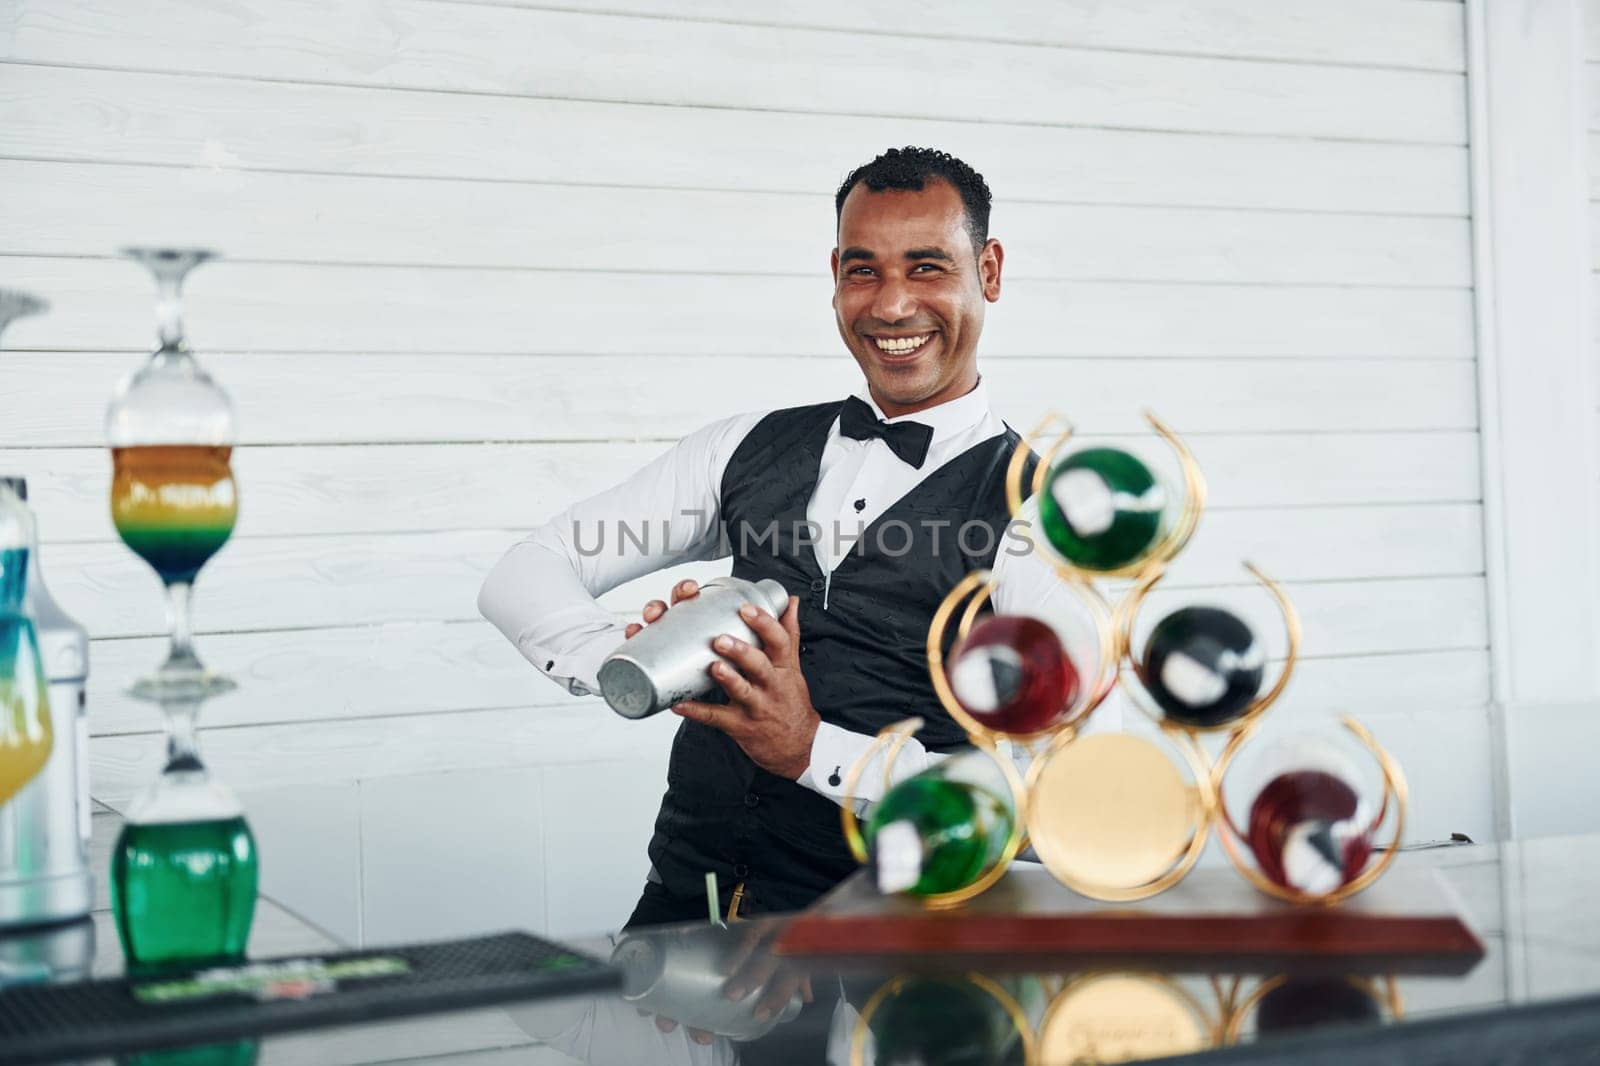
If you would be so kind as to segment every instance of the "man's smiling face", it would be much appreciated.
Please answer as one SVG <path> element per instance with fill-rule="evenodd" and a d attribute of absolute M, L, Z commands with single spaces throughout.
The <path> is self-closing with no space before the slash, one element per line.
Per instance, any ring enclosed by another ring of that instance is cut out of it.
<path fill-rule="evenodd" d="M 952 184 L 935 178 L 918 191 L 888 188 L 876 192 L 859 183 L 848 193 L 839 218 L 838 244 L 831 255 L 835 289 L 833 301 L 840 333 L 868 381 L 873 398 L 888 417 L 910 413 L 959 397 L 977 384 L 976 349 L 984 319 L 985 303 L 999 299 L 1003 251 L 992 238 L 975 254 L 961 195 Z"/>

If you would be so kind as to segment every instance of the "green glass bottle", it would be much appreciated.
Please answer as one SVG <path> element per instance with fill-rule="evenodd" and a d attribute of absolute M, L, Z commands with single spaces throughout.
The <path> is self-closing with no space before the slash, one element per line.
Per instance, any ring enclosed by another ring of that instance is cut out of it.
<path fill-rule="evenodd" d="M 259 875 L 256 844 L 236 797 L 205 770 L 194 748 L 194 721 L 199 704 L 166 705 L 169 728 L 169 763 L 158 779 L 132 806 L 113 850 L 110 881 L 113 912 L 129 973 L 142 974 L 177 965 L 188 966 L 242 959 L 253 919 Z"/>
<path fill-rule="evenodd" d="M 124 825 L 114 852 L 111 880 L 119 937 L 130 965 L 153 966 L 168 963 L 236 959 L 243 955 L 252 922 L 258 876 L 255 842 L 244 817 L 235 817 L 199 821 Z"/>
<path fill-rule="evenodd" d="M 864 832 L 874 876 L 880 891 L 925 896 L 959 890 L 973 884 L 1000 860 L 1017 819 L 1005 781 L 988 756 L 977 752 L 957 756 L 893 786 L 871 812 Z"/>
<path fill-rule="evenodd" d="M 1156 545 L 1162 535 L 1167 496 L 1159 480 L 1143 462 L 1126 451 L 1108 447 L 1094 447 L 1071 454 L 1051 469 L 1039 498 L 1039 519 L 1045 538 L 1062 557 L 1074 565 L 1092 571 L 1114 570 L 1136 562 Z"/>

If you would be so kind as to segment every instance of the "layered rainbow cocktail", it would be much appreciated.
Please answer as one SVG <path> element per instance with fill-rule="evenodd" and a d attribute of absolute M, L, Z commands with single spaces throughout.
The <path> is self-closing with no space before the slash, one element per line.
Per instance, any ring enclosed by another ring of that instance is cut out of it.
<path fill-rule="evenodd" d="M 232 446 L 180 445 L 146 445 L 113 449 L 114 477 L 111 497 L 113 521 L 124 543 L 156 570 L 165 585 L 192 584 L 201 568 L 228 541 L 237 519 L 237 495 L 230 464 Z"/>

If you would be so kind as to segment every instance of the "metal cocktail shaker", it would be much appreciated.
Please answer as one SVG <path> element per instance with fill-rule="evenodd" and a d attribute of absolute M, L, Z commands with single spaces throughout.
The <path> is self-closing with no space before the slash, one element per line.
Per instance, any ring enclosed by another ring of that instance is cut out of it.
<path fill-rule="evenodd" d="M 90 913 L 94 890 L 87 862 L 90 829 L 88 782 L 88 736 L 85 699 L 89 646 L 88 634 L 53 601 L 43 581 L 37 549 L 30 556 L 26 598 L 34 622 L 46 678 L 54 744 L 43 770 L 0 809 L 0 928 L 66 921 Z M 0 478 L 25 502 L 26 484 L 23 478 Z"/>
<path fill-rule="evenodd" d="M 770 579 L 753 582 L 729 576 L 714 579 L 701 585 L 697 596 L 673 606 L 666 615 L 626 641 L 603 662 L 597 674 L 603 697 L 622 716 L 637 720 L 660 712 L 679 702 L 704 696 L 717 688 L 708 668 L 721 657 L 710 646 L 716 636 L 727 634 L 759 647 L 762 643 L 738 615 L 739 608 L 748 602 L 780 619 L 787 606 L 788 593 L 778 581 Z"/>
<path fill-rule="evenodd" d="M 622 997 L 640 1009 L 669 1018 L 687 1027 L 705 1031 L 737 1041 L 754 1040 L 798 1016 L 804 1004 L 798 990 L 781 1009 L 760 1022 L 753 1015 L 766 990 L 760 983 L 739 1000 L 729 1000 L 723 993 L 729 978 L 728 963 L 747 935 L 737 927 L 702 926 L 666 931 L 647 930 L 624 935 L 614 950 L 610 963 L 624 971 Z"/>

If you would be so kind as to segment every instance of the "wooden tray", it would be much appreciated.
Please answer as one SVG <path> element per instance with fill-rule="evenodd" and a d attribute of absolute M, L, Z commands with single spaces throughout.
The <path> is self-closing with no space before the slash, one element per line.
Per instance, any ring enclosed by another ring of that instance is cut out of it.
<path fill-rule="evenodd" d="M 1231 973 L 1467 973 L 1481 960 L 1485 947 L 1466 922 L 1457 895 L 1426 862 L 1403 857 L 1369 890 L 1336 907 L 1296 907 L 1261 896 L 1227 868 L 1199 869 L 1167 893 L 1135 904 L 1105 904 L 1076 895 L 1034 864 L 1018 864 L 994 888 L 957 911 L 928 911 L 904 897 L 880 897 L 860 872 L 791 922 L 775 945 L 779 954 L 825 958 L 841 966 L 914 959 L 934 966 L 1039 969 L 1041 965 L 1145 967 L 1182 972 Z"/>

